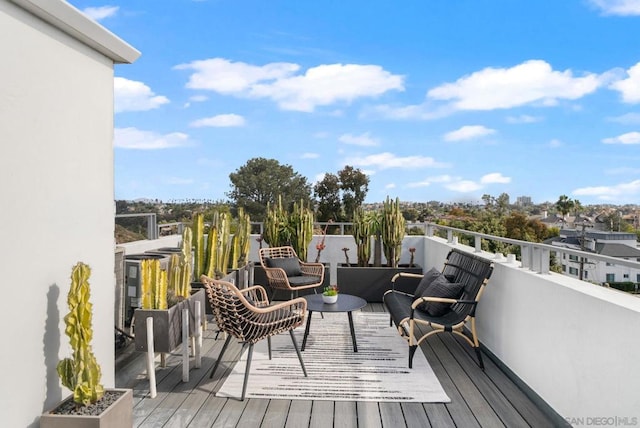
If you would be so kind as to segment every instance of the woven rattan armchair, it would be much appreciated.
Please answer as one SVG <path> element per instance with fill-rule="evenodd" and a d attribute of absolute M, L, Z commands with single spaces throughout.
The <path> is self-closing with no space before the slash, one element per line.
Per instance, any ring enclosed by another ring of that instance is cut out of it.
<path fill-rule="evenodd" d="M 413 356 L 418 346 L 429 337 L 438 333 L 448 332 L 453 333 L 465 339 L 475 350 L 479 366 L 484 370 L 480 346 L 476 331 L 475 319 L 477 306 L 493 270 L 493 263 L 485 258 L 463 251 L 455 249 L 450 251 L 445 262 L 444 267 L 440 273 L 445 282 L 444 288 L 458 286 L 462 289 L 458 298 L 431 297 L 423 297 L 430 292 L 427 286 L 425 293 L 419 296 L 401 292 L 393 289 L 386 292 L 382 298 L 390 314 L 391 322 L 395 323 L 401 336 L 409 343 L 409 365 L 411 369 Z M 423 309 L 425 303 L 443 304 L 445 309 L 440 309 L 440 314 L 434 315 Z M 392 279 L 392 283 L 399 277 L 422 279 L 427 276 L 433 271 L 429 271 L 423 275 L 408 273 L 399 273 Z M 469 327 L 469 333 L 465 334 L 465 327 Z M 418 327 L 432 327 L 423 329 Z"/>
<path fill-rule="evenodd" d="M 241 400 L 245 398 L 254 344 L 266 338 L 268 342 L 269 359 L 271 359 L 271 336 L 288 331 L 290 335 L 305 377 L 307 373 L 293 331 L 297 327 L 303 323 L 306 312 L 306 299 L 298 298 L 270 306 L 265 289 L 259 285 L 240 290 L 229 282 L 211 279 L 203 274 L 200 279 L 205 286 L 218 329 L 228 334 L 226 340 L 210 375 L 212 378 L 233 336 L 238 339 L 243 347 L 249 346 L 244 378 Z"/>
<path fill-rule="evenodd" d="M 277 290 L 282 290 L 289 291 L 291 299 L 300 290 L 316 288 L 322 284 L 324 279 L 324 265 L 321 263 L 304 262 L 299 259 L 294 249 L 290 246 L 262 248 L 259 251 L 260 263 L 266 274 L 269 286 L 272 290 L 272 299 Z"/>

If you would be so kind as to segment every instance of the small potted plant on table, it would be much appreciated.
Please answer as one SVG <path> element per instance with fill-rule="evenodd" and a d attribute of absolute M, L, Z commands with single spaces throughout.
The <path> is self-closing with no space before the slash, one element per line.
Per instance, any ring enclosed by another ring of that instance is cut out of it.
<path fill-rule="evenodd" d="M 324 290 L 322 296 L 323 301 L 327 304 L 332 304 L 337 302 L 338 296 L 338 290 L 337 285 L 332 285 L 324 288 Z"/>

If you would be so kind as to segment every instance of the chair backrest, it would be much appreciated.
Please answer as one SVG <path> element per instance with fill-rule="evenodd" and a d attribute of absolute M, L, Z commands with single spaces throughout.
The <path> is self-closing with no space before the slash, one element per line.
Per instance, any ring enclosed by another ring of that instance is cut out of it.
<path fill-rule="evenodd" d="M 452 249 L 449 253 L 445 262 L 442 272 L 450 281 L 464 284 L 464 291 L 461 300 L 466 300 L 479 301 L 485 286 L 492 274 L 494 265 L 491 261 L 476 255 L 456 249 Z M 451 309 L 460 314 L 472 314 L 475 310 L 475 305 L 463 304 L 454 304 Z"/>
<path fill-rule="evenodd" d="M 265 259 L 271 259 L 294 258 L 299 259 L 293 247 L 289 246 L 283 246 L 279 247 L 272 247 L 262 248 L 259 250 L 259 254 L 260 260 L 262 267 L 268 267 Z"/>
<path fill-rule="evenodd" d="M 251 311 L 245 303 L 245 299 L 236 287 L 230 282 L 215 280 L 207 280 L 204 283 L 213 312 L 216 323 L 219 329 L 237 338 L 243 342 L 246 338 L 246 320 L 250 315 Z"/>

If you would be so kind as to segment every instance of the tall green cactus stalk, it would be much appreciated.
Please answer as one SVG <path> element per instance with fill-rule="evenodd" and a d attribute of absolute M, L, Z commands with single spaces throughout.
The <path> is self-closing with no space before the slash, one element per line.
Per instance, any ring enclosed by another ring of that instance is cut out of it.
<path fill-rule="evenodd" d="M 309 245 L 313 237 L 313 233 L 314 215 L 312 210 L 306 206 L 303 200 L 300 200 L 300 203 L 294 203 L 293 210 L 289 218 L 290 229 L 292 233 L 291 245 L 301 261 L 307 261 L 307 254 Z"/>
<path fill-rule="evenodd" d="M 173 291 L 174 295 L 178 297 L 188 298 L 190 294 L 192 275 L 192 229 L 186 226 L 183 231 L 181 251 L 180 255 L 174 254 L 172 255 L 169 275 L 170 277 L 169 286 Z"/>
<path fill-rule="evenodd" d="M 278 203 L 274 206 L 268 203 L 264 225 L 263 238 L 266 240 L 270 247 L 276 247 L 291 244 L 291 232 L 289 229 L 289 219 L 288 212 L 283 208 L 281 195 L 278 198 Z"/>
<path fill-rule="evenodd" d="M 387 262 L 387 266 L 397 268 L 399 263 L 402 241 L 405 234 L 405 220 L 401 212 L 399 202 L 399 198 L 396 198 L 395 202 L 390 200 L 389 196 L 383 204 L 383 213 L 381 225 L 381 233 L 383 244 L 383 249 Z"/>
<path fill-rule="evenodd" d="M 357 262 L 359 267 L 367 266 L 370 258 L 371 250 L 371 223 L 369 219 L 362 208 L 358 207 L 354 212 L 353 217 L 353 232 L 352 234 L 356 242 L 357 248 Z"/>
<path fill-rule="evenodd" d="M 249 214 L 245 213 L 244 209 L 240 207 L 238 210 L 238 216 L 236 232 L 233 238 L 234 244 L 232 268 L 236 269 L 239 266 L 244 266 L 248 261 L 248 256 L 250 249 L 251 222 Z"/>
<path fill-rule="evenodd" d="M 231 220 L 229 214 L 222 212 L 215 212 L 209 232 L 207 248 L 207 260 L 206 275 L 210 277 L 219 279 L 226 275 L 228 271 L 231 250 L 230 233 Z"/>
<path fill-rule="evenodd" d="M 79 261 L 72 270 L 70 289 L 67 298 L 69 312 L 64 318 L 66 326 L 65 331 L 70 340 L 70 344 L 73 351 L 73 357 L 61 360 L 57 366 L 57 371 L 64 386 L 72 391 L 74 402 L 80 405 L 88 405 L 97 401 L 104 395 L 104 386 L 100 383 L 101 377 L 101 369 L 92 351 L 91 341 L 93 336 L 92 325 L 92 305 L 90 301 L 90 285 L 88 281 L 91 271 L 89 266 Z"/>
<path fill-rule="evenodd" d="M 167 309 L 167 286 L 168 288 L 167 280 L 168 276 L 166 270 L 160 268 L 160 261 L 155 259 L 141 260 L 141 286 L 142 300 L 141 305 L 142 309 Z"/>
<path fill-rule="evenodd" d="M 193 259 L 193 266 L 194 276 L 197 281 L 201 274 L 205 274 L 206 263 L 206 259 L 204 235 L 204 213 L 196 213 L 193 217 L 192 231 L 194 248 Z"/>

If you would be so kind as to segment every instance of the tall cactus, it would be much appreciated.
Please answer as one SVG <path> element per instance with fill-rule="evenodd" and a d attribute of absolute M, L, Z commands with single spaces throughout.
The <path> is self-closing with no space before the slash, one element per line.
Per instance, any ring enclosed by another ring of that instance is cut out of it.
<path fill-rule="evenodd" d="M 141 286 L 142 300 L 141 305 L 142 309 L 167 309 L 168 305 L 167 300 L 167 280 L 168 278 L 166 270 L 161 269 L 160 261 L 156 259 L 147 259 L 141 261 L 140 265 L 141 275 Z"/>
<path fill-rule="evenodd" d="M 371 224 L 370 220 L 365 213 L 361 206 L 354 211 L 353 218 L 353 232 L 352 234 L 356 242 L 357 248 L 357 262 L 359 267 L 367 266 L 370 258 L 371 250 Z"/>
<path fill-rule="evenodd" d="M 204 230 L 204 213 L 196 213 L 193 217 L 192 231 L 194 248 L 193 259 L 193 266 L 194 276 L 197 281 L 200 275 L 205 273 L 206 263 L 205 259 L 206 255 L 205 251 Z"/>
<path fill-rule="evenodd" d="M 238 268 L 238 266 L 244 266 L 247 262 L 250 249 L 251 220 L 249 214 L 245 213 L 244 209 L 241 206 L 238 210 L 237 230 L 234 235 L 233 263 L 232 268 Z"/>
<path fill-rule="evenodd" d="M 176 297 L 188 298 L 190 294 L 192 275 L 192 231 L 190 227 L 185 227 L 183 231 L 181 251 L 180 255 L 176 254 L 172 254 L 170 262 L 169 277 L 169 288 Z"/>
<path fill-rule="evenodd" d="M 92 305 L 90 301 L 90 285 L 88 281 L 91 271 L 89 266 L 79 261 L 72 270 L 71 284 L 67 299 L 69 312 L 64 318 L 66 326 L 65 331 L 70 340 L 70 344 L 73 351 L 73 358 L 66 358 L 60 361 L 57 368 L 62 384 L 73 392 L 73 398 L 76 403 L 86 405 L 97 402 L 104 394 L 104 386 L 100 383 L 101 377 L 101 369 L 92 351 L 91 341 L 93 336 L 92 325 Z"/>
<path fill-rule="evenodd" d="M 399 263 L 402 241 L 405 234 L 405 220 L 401 212 L 399 202 L 399 198 L 396 198 L 395 202 L 390 200 L 388 196 L 383 204 L 383 209 L 381 227 L 381 233 L 384 253 L 387 260 L 387 266 L 397 268 Z"/>
<path fill-rule="evenodd" d="M 289 218 L 289 225 L 292 235 L 291 245 L 301 261 L 307 261 L 307 254 L 309 245 L 313 237 L 313 233 L 314 215 L 312 210 L 306 206 L 303 200 L 300 200 L 300 203 L 294 203 L 293 210 Z"/>
<path fill-rule="evenodd" d="M 215 211 L 209 232 L 207 248 L 207 264 L 205 274 L 212 278 L 221 278 L 226 275 L 228 270 L 230 253 L 231 249 L 230 234 L 231 219 L 228 213 Z"/>
<path fill-rule="evenodd" d="M 278 203 L 275 205 L 268 204 L 264 224 L 263 238 L 266 240 L 270 247 L 276 247 L 290 244 L 291 240 L 291 232 L 289 228 L 289 219 L 288 212 L 283 208 L 281 195 L 278 198 Z"/>

